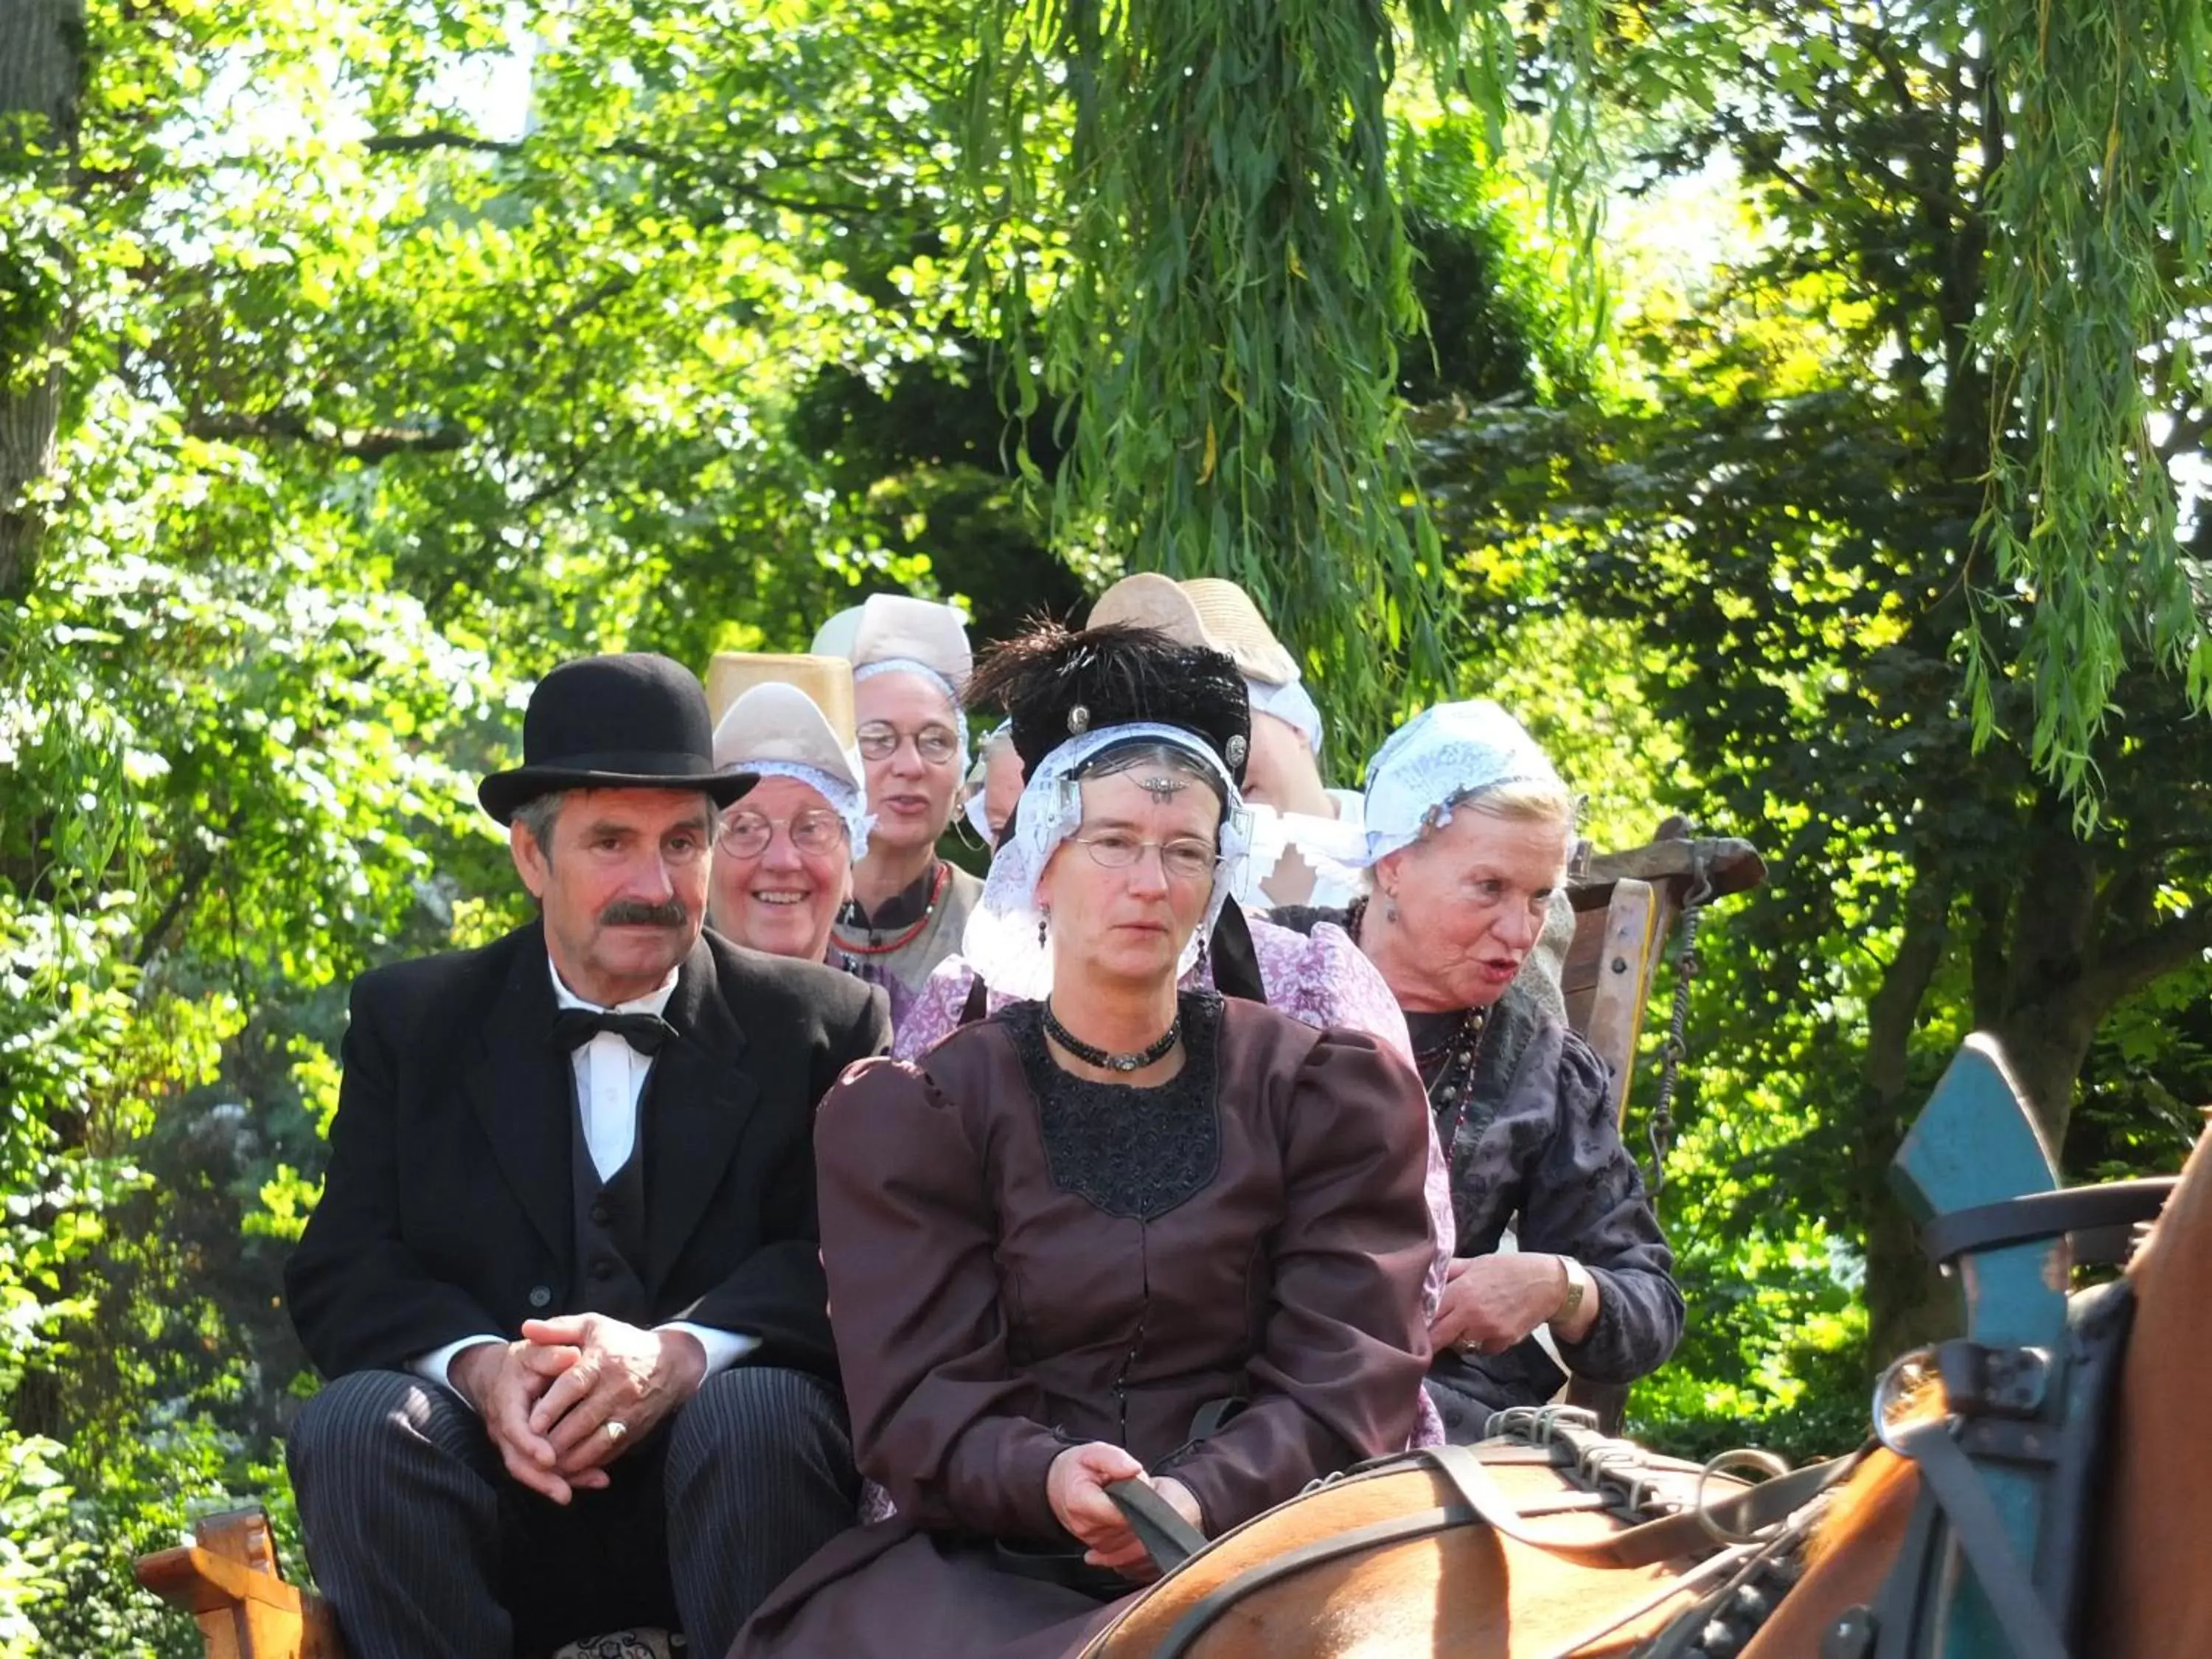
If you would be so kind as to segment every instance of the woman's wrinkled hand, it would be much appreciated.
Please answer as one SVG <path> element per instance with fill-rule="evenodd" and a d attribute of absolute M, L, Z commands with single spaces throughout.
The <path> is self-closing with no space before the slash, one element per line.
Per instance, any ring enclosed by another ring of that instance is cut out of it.
<path fill-rule="evenodd" d="M 1454 1346 L 1464 1352 L 1498 1353 L 1515 1346 L 1546 1321 L 1561 1302 L 1564 1281 L 1561 1262 L 1554 1255 L 1530 1253 L 1505 1253 L 1454 1260 L 1430 1331 L 1432 1350 L 1440 1353 Z"/>
<path fill-rule="evenodd" d="M 1135 1582 L 1147 1582 L 1157 1573 L 1145 1545 L 1132 1530 L 1105 1487 L 1117 1481 L 1133 1480 L 1152 1486 L 1194 1527 L 1202 1525 L 1198 1503 L 1187 1488 L 1170 1477 L 1155 1481 L 1135 1458 L 1121 1448 L 1105 1443 L 1091 1443 L 1068 1448 L 1055 1458 L 1048 1474 L 1047 1500 L 1063 1527 L 1086 1548 L 1085 1563 L 1120 1571 Z"/>

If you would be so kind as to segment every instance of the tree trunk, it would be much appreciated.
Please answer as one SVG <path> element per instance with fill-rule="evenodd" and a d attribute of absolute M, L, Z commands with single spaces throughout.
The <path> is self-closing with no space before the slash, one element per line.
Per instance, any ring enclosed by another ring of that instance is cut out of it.
<path fill-rule="evenodd" d="M 1950 1292 L 1920 1252 L 1917 1231 L 1888 1188 L 1888 1172 L 1910 1116 L 1918 1107 L 1910 1077 L 1911 1046 L 1917 1014 L 1948 946 L 1951 886 L 1938 854 L 1927 854 L 1906 900 L 1899 944 L 1869 1006 L 1868 1043 L 1863 1073 L 1854 1173 L 1866 1222 L 1866 1285 L 1871 1351 L 1878 1364 L 1954 1324 Z"/>
<path fill-rule="evenodd" d="M 2043 1000 L 2014 1008 L 1996 1030 L 2011 1074 L 2029 1103 L 2055 1164 L 2060 1159 L 2077 1082 L 2097 1030 L 2109 1006 L 2091 1006 L 2077 994 Z"/>
<path fill-rule="evenodd" d="M 32 495 L 54 463 L 62 396 L 62 353 L 67 339 L 66 295 L 49 277 L 42 281 L 19 265 L 7 275 L 17 292 L 31 295 L 30 315 L 9 319 L 0 332 L 0 600 L 19 596 L 30 586 L 45 526 L 46 511 Z M 82 0 L 5 0 L 0 6 L 0 179 L 29 179 L 57 191 L 66 187 L 84 65 L 84 21 Z M 66 261 L 66 250 L 49 246 L 34 251 Z"/>

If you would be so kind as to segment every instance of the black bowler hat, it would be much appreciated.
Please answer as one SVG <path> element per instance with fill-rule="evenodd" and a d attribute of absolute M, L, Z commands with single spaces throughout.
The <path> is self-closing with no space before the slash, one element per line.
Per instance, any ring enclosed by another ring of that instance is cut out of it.
<path fill-rule="evenodd" d="M 653 653 L 586 657 L 563 664 L 549 672 L 532 692 L 524 720 L 524 765 L 483 778 L 477 791 L 481 805 L 498 823 L 508 824 L 516 811 L 540 795 L 573 788 L 660 787 L 707 792 L 720 807 L 743 796 L 757 780 L 751 773 L 715 770 L 713 758 L 713 727 L 705 694 L 698 680 L 677 662 Z"/>

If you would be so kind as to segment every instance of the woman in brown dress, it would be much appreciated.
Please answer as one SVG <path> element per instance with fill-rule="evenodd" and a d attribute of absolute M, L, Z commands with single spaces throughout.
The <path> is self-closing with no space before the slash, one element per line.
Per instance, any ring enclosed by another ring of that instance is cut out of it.
<path fill-rule="evenodd" d="M 1428 1357 L 1421 1289 L 1432 1249 L 1419 1079 L 1376 1040 L 1176 985 L 1222 903 L 1243 835 L 1236 780 L 1249 740 L 1244 690 L 1230 659 L 1133 629 L 1039 633 L 1001 653 L 981 689 L 1008 707 L 1029 779 L 966 943 L 990 981 L 1030 998 L 952 1033 L 918 1061 L 858 1066 L 823 1102 L 817 1137 L 824 1258 L 860 1468 L 888 1490 L 896 1513 L 835 1540 L 774 1594 L 736 1644 L 738 1658 L 833 1654 L 842 1659 L 1042 1659 L 1077 1650 L 1149 1569 L 1105 1486 L 1140 1479 L 1210 1536 L 1290 1498 L 1315 1479 L 1407 1443 Z"/>

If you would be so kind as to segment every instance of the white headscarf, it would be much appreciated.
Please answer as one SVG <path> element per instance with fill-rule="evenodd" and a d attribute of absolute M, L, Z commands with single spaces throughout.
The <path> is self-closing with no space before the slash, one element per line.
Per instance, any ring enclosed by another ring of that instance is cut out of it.
<path fill-rule="evenodd" d="M 994 859 L 981 900 L 967 922 L 961 953 L 994 990 L 1020 999 L 1042 999 L 1053 988 L 1049 940 L 1040 938 L 1036 886 L 1054 852 L 1082 823 L 1082 803 L 1078 774 L 1086 763 L 1108 748 L 1133 742 L 1157 741 L 1197 757 L 1223 784 L 1227 803 L 1219 830 L 1221 858 L 1204 915 L 1185 945 L 1176 967 L 1177 978 L 1194 963 L 1233 888 L 1248 843 L 1247 816 L 1237 786 L 1218 755 L 1198 735 L 1183 727 L 1148 721 L 1103 727 L 1073 738 L 1051 751 L 1025 781 L 1009 838 Z"/>
<path fill-rule="evenodd" d="M 1419 839 L 1426 827 L 1449 823 L 1454 805 L 1486 790 L 1510 783 L 1535 782 L 1565 788 L 1551 762 L 1520 723 L 1495 702 L 1486 699 L 1439 704 L 1425 710 L 1391 735 L 1370 763 L 1365 791 L 1365 851 L 1357 862 L 1369 866 Z"/>
<path fill-rule="evenodd" d="M 1324 726 L 1321 711 L 1299 680 L 1275 684 L 1245 677 L 1249 706 L 1255 714 L 1267 714 L 1290 725 L 1304 737 L 1312 752 L 1317 757 L 1323 748 Z"/>

